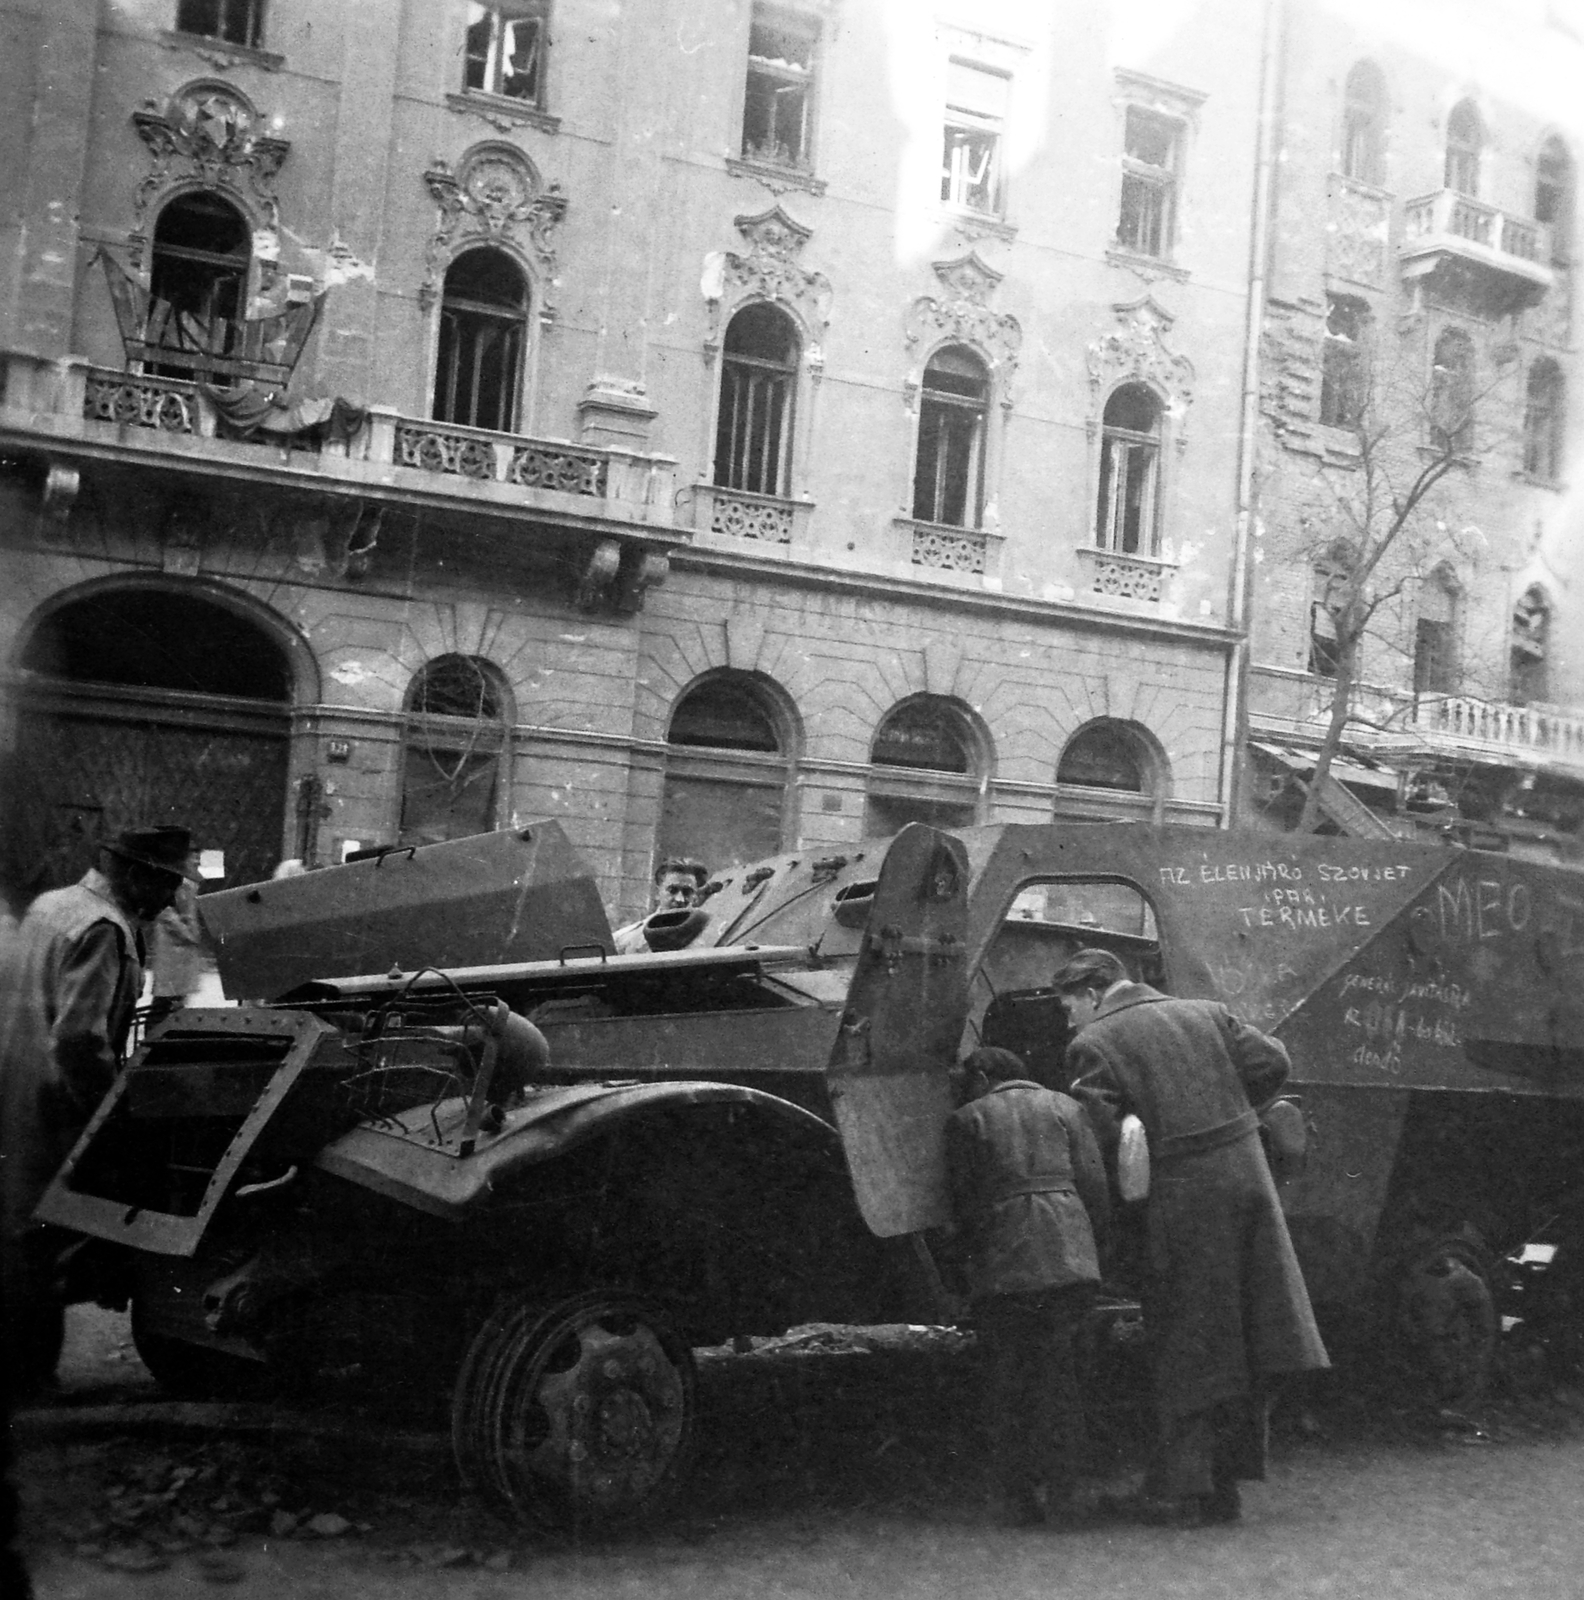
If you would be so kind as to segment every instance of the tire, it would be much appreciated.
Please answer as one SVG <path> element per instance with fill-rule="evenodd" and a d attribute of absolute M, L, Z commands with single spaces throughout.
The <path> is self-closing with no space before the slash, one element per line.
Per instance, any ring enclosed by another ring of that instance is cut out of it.
<path fill-rule="evenodd" d="M 475 1336 L 458 1371 L 452 1406 L 452 1443 L 464 1483 L 506 1510 L 543 1526 L 594 1530 L 633 1522 L 658 1510 L 680 1485 L 690 1461 L 695 1428 L 696 1382 L 692 1353 L 659 1306 L 641 1297 L 615 1290 L 589 1292 L 553 1302 L 519 1296 L 499 1306 Z"/>
<path fill-rule="evenodd" d="M 1436 1401 L 1462 1410 L 1478 1404 L 1485 1397 L 1496 1363 L 1501 1331 L 1494 1291 L 1495 1261 L 1489 1249 L 1473 1226 L 1464 1224 L 1457 1229 L 1439 1233 L 1409 1247 L 1401 1257 L 1396 1277 L 1398 1326 L 1410 1364 L 1424 1376 Z"/>
<path fill-rule="evenodd" d="M 175 1398 L 191 1400 L 244 1400 L 266 1398 L 270 1388 L 270 1373 L 263 1363 L 193 1344 L 150 1330 L 136 1294 L 131 1301 L 131 1335 L 136 1352 L 160 1387 Z"/>

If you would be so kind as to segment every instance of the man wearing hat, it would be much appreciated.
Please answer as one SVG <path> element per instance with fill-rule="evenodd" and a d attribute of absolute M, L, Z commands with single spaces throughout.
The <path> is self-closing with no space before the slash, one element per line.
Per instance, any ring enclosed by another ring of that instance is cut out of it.
<path fill-rule="evenodd" d="M 61 1308 L 53 1301 L 45 1243 L 30 1223 L 33 1208 L 120 1069 L 125 1043 L 143 982 L 143 927 L 172 903 L 183 880 L 196 877 L 189 863 L 190 837 L 186 828 L 164 826 L 124 830 L 100 848 L 99 863 L 74 885 L 44 893 L 33 902 L 18 929 L 4 976 L 4 1004 L 0 1022 L 0 1285 L 4 1291 L 7 1355 L 21 1387 L 46 1381 L 53 1371 L 61 1336 Z"/>

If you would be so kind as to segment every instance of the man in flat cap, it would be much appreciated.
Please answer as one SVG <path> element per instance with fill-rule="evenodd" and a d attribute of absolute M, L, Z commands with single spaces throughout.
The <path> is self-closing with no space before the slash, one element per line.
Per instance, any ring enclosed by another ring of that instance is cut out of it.
<path fill-rule="evenodd" d="M 49 1380 L 60 1349 L 61 1309 L 52 1295 L 46 1242 L 31 1222 L 32 1210 L 120 1069 L 128 1033 L 143 981 L 143 927 L 172 903 L 184 879 L 193 879 L 188 829 L 165 826 L 124 830 L 100 848 L 99 861 L 78 883 L 39 895 L 16 930 L 3 978 L 3 1009 L 0 1013 L 0 1287 L 4 1290 L 5 1353 L 20 1390 Z"/>

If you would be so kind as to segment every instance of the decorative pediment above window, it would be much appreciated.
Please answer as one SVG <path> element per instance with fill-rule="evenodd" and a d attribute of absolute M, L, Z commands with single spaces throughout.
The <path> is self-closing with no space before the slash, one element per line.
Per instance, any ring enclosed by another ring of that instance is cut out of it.
<path fill-rule="evenodd" d="M 1097 402 L 1122 382 L 1140 381 L 1150 385 L 1166 398 L 1170 411 L 1180 415 L 1192 401 L 1195 378 L 1193 366 L 1186 356 L 1171 352 L 1164 340 L 1175 319 L 1150 296 L 1114 306 L 1119 326 L 1088 345 L 1087 362 L 1092 392 Z"/>
<path fill-rule="evenodd" d="M 744 252 L 710 252 L 705 258 L 701 288 L 709 307 L 710 325 L 705 352 L 712 357 L 719 345 L 719 330 L 738 306 L 756 299 L 782 304 L 801 321 L 809 342 L 805 357 L 816 370 L 821 364 L 834 290 L 824 273 L 807 268 L 797 259 L 813 232 L 777 205 L 762 213 L 736 216 L 733 223 L 749 248 Z"/>
<path fill-rule="evenodd" d="M 447 263 L 467 244 L 477 242 L 524 244 L 538 266 L 541 286 L 552 283 L 557 255 L 550 235 L 565 213 L 568 204 L 557 183 L 544 185 L 532 161 L 512 144 L 492 141 L 471 147 L 453 172 L 447 162 L 438 159 L 422 176 L 438 206 L 437 226 L 426 250 L 426 274 L 418 295 L 421 307 L 429 310 L 438 296 Z M 540 315 L 547 320 L 553 317 L 553 307 L 544 299 Z"/>
<path fill-rule="evenodd" d="M 1023 332 L 1015 316 L 993 311 L 987 302 L 1003 275 L 985 263 L 975 250 L 968 255 L 931 264 L 946 293 L 941 297 L 922 295 L 911 304 L 905 318 L 905 339 L 910 351 L 921 344 L 931 348 L 947 342 L 965 343 L 978 350 L 990 365 L 1006 404 L 1006 389 L 1015 370 Z"/>
<path fill-rule="evenodd" d="M 245 94 L 220 80 L 197 80 L 176 91 L 163 105 L 150 98 L 133 113 L 133 125 L 153 156 L 154 167 L 140 182 L 133 202 L 139 233 L 144 215 L 154 197 L 180 184 L 196 182 L 231 192 L 273 232 L 278 228 L 278 203 L 272 185 L 292 146 L 274 132 L 280 119 L 266 121 Z"/>

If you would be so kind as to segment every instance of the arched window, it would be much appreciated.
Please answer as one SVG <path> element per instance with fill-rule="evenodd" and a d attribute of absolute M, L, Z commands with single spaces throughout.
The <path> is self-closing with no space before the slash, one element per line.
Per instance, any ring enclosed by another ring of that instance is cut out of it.
<path fill-rule="evenodd" d="M 1084 729 L 1071 740 L 1063 751 L 1057 770 L 1057 782 L 1084 787 L 1104 788 L 1139 793 L 1145 790 L 1146 766 L 1135 738 L 1115 723 L 1101 722 Z"/>
<path fill-rule="evenodd" d="M 507 689 L 498 668 L 480 657 L 449 653 L 432 659 L 413 677 L 406 699 L 407 721 L 399 840 L 405 844 L 425 844 L 494 830 L 502 808 L 504 759 L 508 746 L 509 717 Z"/>
<path fill-rule="evenodd" d="M 1418 599 L 1413 665 L 1415 695 L 1456 693 L 1458 674 L 1457 648 L 1459 588 L 1454 575 L 1443 566 L 1436 568 L 1422 585 Z"/>
<path fill-rule="evenodd" d="M 868 787 L 866 834 L 878 836 L 893 834 L 911 820 L 946 827 L 968 827 L 978 820 L 982 766 L 978 739 L 966 709 L 945 696 L 919 695 L 902 702 L 888 712 L 877 730 L 869 755 L 872 771 Z"/>
<path fill-rule="evenodd" d="M 1571 155 L 1561 139 L 1554 136 L 1546 140 L 1537 157 L 1534 208 L 1535 220 L 1550 228 L 1552 255 L 1559 262 L 1570 258 L 1574 177 Z"/>
<path fill-rule="evenodd" d="M 726 671 L 708 675 L 684 693 L 673 709 L 666 736 L 668 751 L 656 859 L 674 856 L 702 860 L 712 871 L 779 853 L 783 844 L 790 755 L 781 717 L 763 683 L 750 673 Z"/>
<path fill-rule="evenodd" d="M 434 419 L 503 432 L 515 431 L 522 378 L 529 302 L 528 286 L 522 270 L 505 252 L 487 247 L 466 252 L 453 262 L 444 277 L 433 409 Z"/>
<path fill-rule="evenodd" d="M 799 341 L 792 319 L 776 306 L 760 303 L 744 307 L 731 318 L 724 340 L 722 378 L 716 438 L 715 483 L 722 487 L 782 497 L 790 492 L 790 461 Z"/>
<path fill-rule="evenodd" d="M 155 374 L 227 384 L 235 380 L 220 364 L 239 355 L 251 251 L 251 231 L 240 211 L 226 200 L 206 190 L 180 195 L 161 210 L 153 233 L 148 322 L 144 339 L 161 353 L 148 367 Z"/>
<path fill-rule="evenodd" d="M 1473 101 L 1465 99 L 1455 105 L 1448 116 L 1445 157 L 1445 187 L 1471 197 L 1478 197 L 1484 131 L 1481 117 Z"/>
<path fill-rule="evenodd" d="M 1510 652 L 1511 679 L 1510 698 L 1514 704 L 1523 705 L 1547 701 L 1549 697 L 1549 677 L 1547 663 L 1551 609 L 1549 600 L 1543 589 L 1536 585 L 1529 588 L 1518 601 L 1513 612 Z"/>
<path fill-rule="evenodd" d="M 1341 157 L 1344 176 L 1378 187 L 1384 180 L 1384 155 L 1387 102 L 1386 84 L 1380 69 L 1372 62 L 1362 59 L 1350 70 L 1345 88 Z"/>
<path fill-rule="evenodd" d="M 1562 471 L 1565 387 L 1562 371 L 1553 358 L 1541 357 L 1532 364 L 1527 379 L 1523 437 L 1524 443 L 1524 470 L 1531 476 L 1549 483 L 1558 482 Z"/>
<path fill-rule="evenodd" d="M 1110 718 L 1094 721 L 1074 734 L 1061 753 L 1056 770 L 1057 794 L 1054 811 L 1057 819 L 1147 818 L 1158 813 L 1166 790 L 1164 760 L 1139 727 Z"/>
<path fill-rule="evenodd" d="M 979 528 L 983 509 L 985 436 L 990 382 L 984 363 L 970 350 L 956 345 L 936 352 L 923 373 L 912 511 L 917 520 L 958 527 Z"/>
<path fill-rule="evenodd" d="M 1101 548 L 1115 553 L 1155 556 L 1158 549 L 1158 482 L 1162 407 L 1155 394 L 1140 383 L 1122 385 L 1108 399 L 1102 417 L 1103 435 L 1096 519 L 1096 544 Z"/>
<path fill-rule="evenodd" d="M 1474 411 L 1475 382 L 1474 349 L 1469 336 L 1460 329 L 1446 328 L 1439 336 L 1434 347 L 1429 406 L 1432 446 L 1437 449 L 1463 454 L 1473 449 L 1475 420 Z"/>

